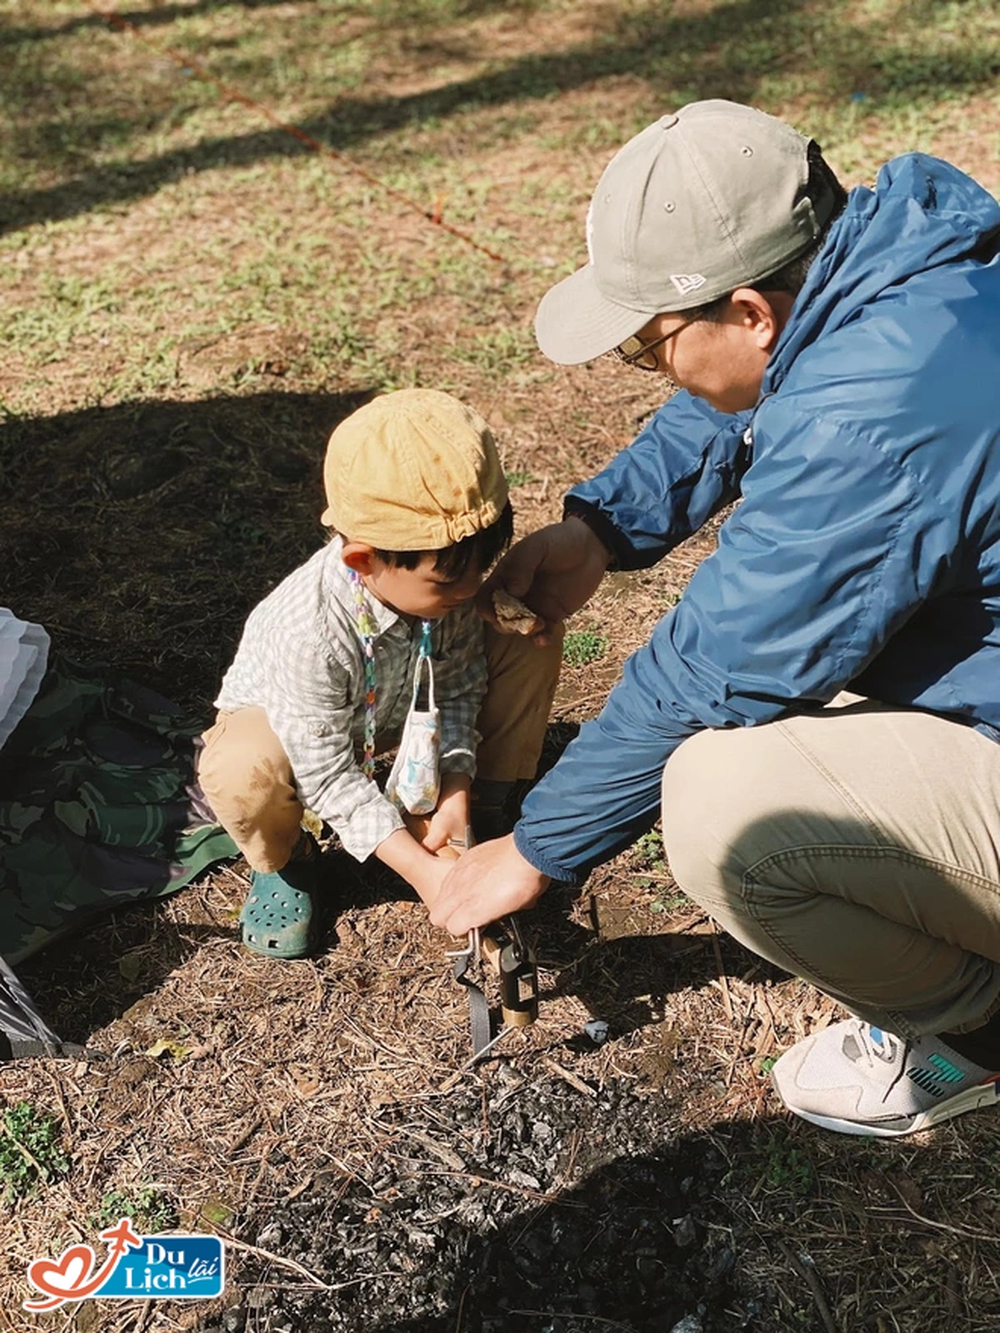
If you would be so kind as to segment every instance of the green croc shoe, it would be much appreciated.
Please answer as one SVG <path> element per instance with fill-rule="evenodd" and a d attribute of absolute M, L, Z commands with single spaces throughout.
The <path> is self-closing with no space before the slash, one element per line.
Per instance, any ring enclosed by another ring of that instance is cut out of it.
<path fill-rule="evenodd" d="M 318 910 L 316 904 L 318 869 L 316 859 L 291 861 L 280 871 L 268 873 L 252 871 L 250 891 L 240 914 L 243 942 L 250 951 L 266 956 L 284 959 L 293 959 L 307 957 L 316 945 Z"/>

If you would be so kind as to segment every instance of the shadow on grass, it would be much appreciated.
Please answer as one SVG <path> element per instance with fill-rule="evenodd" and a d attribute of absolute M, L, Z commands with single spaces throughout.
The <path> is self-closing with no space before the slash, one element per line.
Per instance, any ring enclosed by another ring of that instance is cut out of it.
<path fill-rule="evenodd" d="M 57 651 L 96 671 L 120 669 L 175 701 L 198 722 L 210 720 L 211 705 L 248 613 L 266 592 L 323 543 L 321 462 L 329 431 L 364 400 L 366 394 L 262 394 L 188 402 L 136 402 L 45 417 L 0 418 L 0 562 L 5 572 L 3 601 L 19 616 L 46 626 Z M 93 924 L 18 966 L 26 985 L 61 1038 L 82 1041 L 160 983 L 201 944 L 220 935 L 212 924 L 175 928 L 155 904 L 145 903 L 96 917 Z"/>
<path fill-rule="evenodd" d="M 185 924 L 182 929 L 164 916 L 161 903 L 149 901 L 95 916 L 92 924 L 50 945 L 17 965 L 17 973 L 44 1017 L 62 1041 L 87 1046 L 92 1035 L 156 992 L 167 978 L 203 947 L 220 938 L 221 931 L 211 924 Z"/>
<path fill-rule="evenodd" d="M 525 55 L 497 69 L 405 96 L 339 97 L 325 114 L 304 120 L 298 128 L 336 151 L 352 150 L 373 138 L 424 126 L 478 108 L 513 107 L 621 77 L 647 80 L 658 106 L 667 107 L 705 96 L 764 102 L 776 77 L 792 91 L 820 93 L 826 103 L 848 105 L 853 98 L 864 98 L 867 112 L 905 107 L 994 86 L 1000 60 L 987 42 L 946 40 L 940 51 L 924 49 L 913 40 L 922 13 L 931 32 L 940 20 L 933 6 L 915 7 L 902 34 L 894 17 L 859 30 L 846 9 L 805 0 L 732 0 L 696 14 L 674 15 L 668 9 L 609 15 L 606 28 L 590 41 L 561 51 Z M 108 112 L 98 94 L 76 117 L 69 139 L 62 119 L 48 123 L 35 107 L 39 74 L 37 63 L 27 57 L 17 62 L 6 92 L 11 120 L 23 119 L 33 161 L 72 171 L 70 177 L 52 186 L 11 191 L 0 197 L 0 232 L 79 215 L 92 209 L 146 196 L 184 175 L 224 167 L 237 167 L 311 151 L 279 128 L 204 139 L 196 146 L 148 156 L 127 150 L 114 162 L 72 172 L 80 153 L 66 145 L 99 142 L 105 130 L 125 141 L 150 131 L 148 108 L 141 119 Z M 413 59 L 424 64 L 443 25 L 438 11 L 431 17 L 402 4 L 398 17 L 428 31 Z M 267 103 L 271 65 L 262 58 L 243 61 L 240 89 Z M 82 74 L 71 67 L 71 54 L 61 68 L 46 61 L 46 87 L 57 90 L 61 77 L 67 99 L 76 97 Z M 167 23 L 181 11 L 172 6 L 146 14 Z M 475 15 L 491 5 L 472 5 L 461 12 Z M 37 33 L 26 31 L 19 36 L 22 47 Z M 210 12 L 213 4 L 192 7 Z"/>
<path fill-rule="evenodd" d="M 236 8 L 252 11 L 272 9 L 285 5 L 288 0 L 195 0 L 195 3 L 159 5 L 151 9 L 141 10 L 114 9 L 115 16 L 136 29 L 159 28 L 177 20 L 230 11 Z M 105 30 L 110 26 L 103 14 L 95 8 L 92 12 L 44 27 L 0 27 L 0 45 L 24 41 L 40 41 L 51 40 L 83 30 Z M 529 12 L 539 7 L 543 0 L 459 0 L 453 6 L 455 18 L 471 18 L 497 10 L 516 10 Z M 382 27 L 389 27 L 401 20 L 418 21 L 428 5 L 420 0 L 405 0 L 400 4 L 390 4 L 382 7 L 387 11 Z M 431 1 L 429 17 L 438 22 L 442 19 L 440 8 Z"/>
<path fill-rule="evenodd" d="M 0 418 L 0 498 L 5 514 L 0 536 L 0 562 L 5 572 L 4 600 L 17 615 L 45 625 L 56 647 L 81 662 L 119 667 L 181 704 L 207 712 L 234 650 L 246 616 L 261 597 L 323 544 L 321 463 L 329 431 L 367 398 L 367 394 L 273 393 L 185 402 L 135 402 L 44 417 Z"/>
<path fill-rule="evenodd" d="M 283 4 L 286 0 L 198 0 L 191 4 L 167 4 L 144 10 L 135 10 L 116 7 L 112 10 L 117 18 L 139 30 L 164 27 L 174 21 L 231 10 L 236 7 L 252 11 L 274 8 Z M 55 22 L 47 26 L 9 26 L 0 29 L 0 45 L 11 45 L 23 42 L 43 42 L 55 40 L 82 31 L 106 31 L 111 25 L 96 7 L 91 12 L 78 15 L 63 22 Z"/>

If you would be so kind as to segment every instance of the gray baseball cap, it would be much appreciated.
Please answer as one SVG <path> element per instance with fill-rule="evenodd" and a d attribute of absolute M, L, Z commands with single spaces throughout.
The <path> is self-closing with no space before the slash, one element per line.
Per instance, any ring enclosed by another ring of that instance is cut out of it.
<path fill-rule="evenodd" d="M 558 364 L 577 364 L 603 354 L 637 332 L 654 315 L 693 309 L 774 272 L 807 248 L 818 235 L 836 206 L 833 191 L 814 205 L 807 193 L 809 139 L 787 124 L 756 109 L 723 99 L 691 103 L 651 124 L 620 149 L 604 171 L 590 204 L 587 220 L 589 263 L 545 293 L 534 320 L 537 339 L 543 353 Z"/>

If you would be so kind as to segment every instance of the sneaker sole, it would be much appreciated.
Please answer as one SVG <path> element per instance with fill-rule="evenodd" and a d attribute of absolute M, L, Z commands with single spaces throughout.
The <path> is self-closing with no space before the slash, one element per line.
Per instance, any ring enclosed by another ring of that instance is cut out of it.
<path fill-rule="evenodd" d="M 1000 1098 L 1000 1075 L 986 1083 L 977 1085 L 915 1116 L 907 1126 L 899 1128 L 872 1122 L 849 1121 L 802 1110 L 786 1105 L 792 1113 L 811 1123 L 834 1132 L 868 1137 L 887 1138 L 901 1137 L 926 1129 L 962 1113 L 990 1106 L 996 1106 Z"/>

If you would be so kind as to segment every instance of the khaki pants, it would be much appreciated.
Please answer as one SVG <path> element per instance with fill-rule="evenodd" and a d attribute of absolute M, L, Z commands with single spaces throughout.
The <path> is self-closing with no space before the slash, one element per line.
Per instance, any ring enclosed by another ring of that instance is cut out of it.
<path fill-rule="evenodd" d="M 827 708 L 754 728 L 702 732 L 682 744 L 666 766 L 663 782 L 663 838 L 674 876 L 690 896 L 749 949 L 818 986 L 863 1019 L 905 1038 L 977 1028 L 1000 1008 L 1000 745 L 969 727 L 930 714 L 843 695 Z"/>
<path fill-rule="evenodd" d="M 268 872 L 285 866 L 299 837 L 303 808 L 297 793 L 289 761 L 262 708 L 252 707 L 219 714 L 214 726 L 205 732 L 197 771 L 202 790 L 217 819 L 233 839 L 253 869 Z M 477 753 L 477 775 L 484 779 L 503 782 L 532 778 L 537 768 L 563 653 L 561 628 L 550 646 L 540 649 L 522 636 L 501 634 L 486 624 L 488 688 L 476 725 L 482 737 Z"/>

